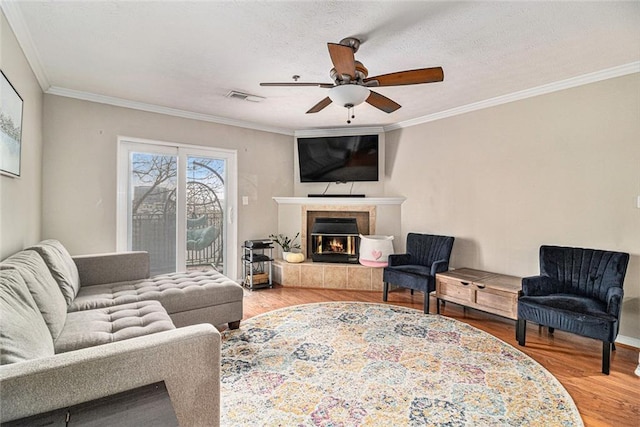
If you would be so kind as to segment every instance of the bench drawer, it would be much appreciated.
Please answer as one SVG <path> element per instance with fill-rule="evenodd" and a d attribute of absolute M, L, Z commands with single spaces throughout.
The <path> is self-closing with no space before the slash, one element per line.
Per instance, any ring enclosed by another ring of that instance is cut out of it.
<path fill-rule="evenodd" d="M 436 291 L 438 296 L 444 299 L 466 303 L 473 302 L 473 290 L 470 283 L 457 281 L 448 279 L 438 279 L 436 287 Z"/>
<path fill-rule="evenodd" d="M 511 318 L 517 318 L 517 301 L 518 295 L 513 293 L 486 288 L 484 289 L 477 289 L 475 296 L 475 302 L 479 307 L 481 309 Z"/>

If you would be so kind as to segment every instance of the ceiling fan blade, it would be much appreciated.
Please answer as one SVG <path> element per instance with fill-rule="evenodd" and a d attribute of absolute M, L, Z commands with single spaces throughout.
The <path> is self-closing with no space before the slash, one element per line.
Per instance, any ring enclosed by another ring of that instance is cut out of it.
<path fill-rule="evenodd" d="M 440 67 L 435 67 L 431 68 L 425 68 L 391 73 L 367 78 L 362 81 L 366 84 L 371 81 L 377 81 L 379 86 L 387 86 L 406 85 L 439 82 L 443 81 L 444 77 L 443 69 Z"/>
<path fill-rule="evenodd" d="M 387 113 L 391 113 L 402 107 L 394 101 L 374 91 L 370 91 L 370 95 L 366 100 L 366 102 L 375 107 Z"/>
<path fill-rule="evenodd" d="M 328 97 L 326 97 L 315 105 L 310 109 L 306 112 L 307 114 L 312 113 L 316 113 L 320 111 L 332 103 L 332 100 Z"/>
<path fill-rule="evenodd" d="M 355 75 L 356 68 L 353 48 L 349 46 L 333 43 L 328 43 L 328 47 L 331 59 L 338 75 L 342 75 L 344 74 L 349 75 L 353 79 Z"/>
<path fill-rule="evenodd" d="M 308 82 L 310 83 L 304 82 L 283 82 L 281 83 L 276 82 L 272 83 L 260 83 L 260 86 L 274 87 L 289 86 L 312 86 L 326 88 L 331 88 L 335 86 L 333 83 L 314 83 Z"/>

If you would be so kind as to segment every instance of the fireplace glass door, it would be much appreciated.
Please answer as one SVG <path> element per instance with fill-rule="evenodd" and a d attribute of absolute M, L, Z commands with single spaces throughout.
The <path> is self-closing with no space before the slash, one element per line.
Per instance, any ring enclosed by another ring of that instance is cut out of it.
<path fill-rule="evenodd" d="M 312 260 L 316 262 L 358 263 L 358 253 L 359 237 L 356 218 L 343 218 L 319 217 L 315 219 L 312 229 L 310 247 Z"/>
<path fill-rule="evenodd" d="M 357 254 L 356 247 L 356 236 L 342 236 L 320 235 L 316 235 L 314 238 L 314 248 L 313 252 L 316 254 L 338 254 L 355 255 Z"/>

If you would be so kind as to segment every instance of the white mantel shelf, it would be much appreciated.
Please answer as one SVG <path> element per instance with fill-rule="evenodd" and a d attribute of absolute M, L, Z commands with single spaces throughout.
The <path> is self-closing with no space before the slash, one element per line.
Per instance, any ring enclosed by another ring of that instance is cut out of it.
<path fill-rule="evenodd" d="M 342 206 L 351 205 L 400 205 L 407 199 L 404 197 L 272 197 L 279 204 L 315 205 L 338 205 Z"/>

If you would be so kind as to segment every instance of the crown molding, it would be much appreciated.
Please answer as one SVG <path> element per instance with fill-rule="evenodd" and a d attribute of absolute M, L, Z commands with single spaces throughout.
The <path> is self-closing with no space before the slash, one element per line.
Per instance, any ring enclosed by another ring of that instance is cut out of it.
<path fill-rule="evenodd" d="M 563 80 L 462 106 L 425 116 L 381 127 L 344 128 L 299 130 L 293 131 L 289 129 L 268 126 L 211 115 L 166 107 L 96 94 L 57 87 L 49 87 L 45 93 L 122 107 L 196 120 L 211 122 L 221 124 L 297 137 L 304 136 L 321 136 L 359 134 L 364 132 L 375 133 L 381 133 L 409 127 L 504 104 L 584 85 L 640 72 L 640 61 L 631 63 Z"/>
<path fill-rule="evenodd" d="M 385 132 L 417 125 L 459 115 L 474 111 L 492 107 L 541 95 L 563 90 L 584 85 L 640 72 L 640 61 L 631 63 L 571 78 L 500 96 L 443 111 L 425 116 L 389 125 L 384 127 Z"/>
<path fill-rule="evenodd" d="M 268 126 L 216 116 L 167 107 L 150 104 L 113 97 L 58 87 L 52 86 L 44 93 L 60 96 L 104 104 L 149 112 L 184 118 L 238 127 L 254 130 L 286 135 L 293 136 L 293 131 L 289 129 Z"/>
<path fill-rule="evenodd" d="M 12 1 L 0 0 L 0 8 L 4 14 L 36 78 L 43 92 L 47 91 L 51 85 L 34 44 L 29 31 L 25 23 L 17 1 Z"/>
<path fill-rule="evenodd" d="M 379 134 L 384 132 L 384 128 L 380 126 L 381 127 L 349 127 L 320 129 L 298 130 L 294 132 L 294 137 L 313 137 L 336 136 L 344 136 L 372 134 Z"/>
<path fill-rule="evenodd" d="M 580 86 L 640 72 L 640 61 L 631 63 L 559 81 L 465 105 L 436 113 L 381 127 L 296 130 L 260 125 L 253 123 L 193 112 L 100 95 L 58 87 L 50 87 L 45 93 L 145 111 L 191 119 L 204 121 L 298 137 L 303 136 L 322 136 L 370 133 L 381 133 L 414 126 L 487 108 Z"/>

